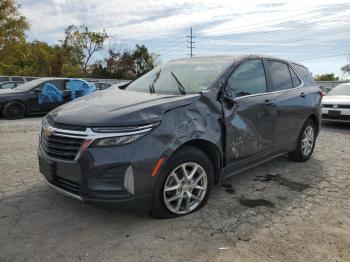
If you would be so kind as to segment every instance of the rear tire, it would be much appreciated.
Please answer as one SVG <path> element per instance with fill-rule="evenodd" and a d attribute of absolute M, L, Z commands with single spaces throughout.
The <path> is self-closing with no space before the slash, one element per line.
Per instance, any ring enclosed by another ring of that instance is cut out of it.
<path fill-rule="evenodd" d="M 168 218 L 181 216 L 189 214 L 198 210 L 206 204 L 214 181 L 214 171 L 210 159 L 200 150 L 194 147 L 186 146 L 175 153 L 170 157 L 158 175 L 159 176 L 155 189 L 152 202 L 151 214 L 157 218 Z"/>
<path fill-rule="evenodd" d="M 12 101 L 5 104 L 2 109 L 2 114 L 4 118 L 11 119 L 16 119 L 23 118 L 26 114 L 26 105 L 19 101 Z"/>
<path fill-rule="evenodd" d="M 308 119 L 304 124 L 300 132 L 296 149 L 288 154 L 291 159 L 298 162 L 303 162 L 308 160 L 311 156 L 313 152 L 315 146 L 316 138 L 316 127 L 314 122 L 310 119 Z"/>

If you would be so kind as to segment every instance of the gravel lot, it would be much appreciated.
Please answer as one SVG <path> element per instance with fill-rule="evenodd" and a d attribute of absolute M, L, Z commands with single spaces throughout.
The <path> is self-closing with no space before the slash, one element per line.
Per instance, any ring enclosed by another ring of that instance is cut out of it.
<path fill-rule="evenodd" d="M 350 126 L 341 126 L 333 125 L 324 127 L 318 139 L 313 157 L 306 163 L 291 162 L 287 157 L 281 157 L 233 178 L 223 185 L 214 189 L 206 207 L 195 213 L 185 217 L 168 220 L 157 220 L 145 215 L 132 214 L 98 208 L 66 197 L 49 189 L 39 174 L 36 153 L 40 118 L 29 118 L 24 120 L 8 121 L 0 119 L 0 261 L 177 261 L 350 261 Z"/>

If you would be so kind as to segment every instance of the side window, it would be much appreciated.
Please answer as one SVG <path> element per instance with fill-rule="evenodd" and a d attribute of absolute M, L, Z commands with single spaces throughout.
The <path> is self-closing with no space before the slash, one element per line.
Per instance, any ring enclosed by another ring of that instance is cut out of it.
<path fill-rule="evenodd" d="M 300 79 L 299 78 L 296 74 L 293 69 L 289 68 L 292 79 L 293 87 L 298 87 L 301 83 Z"/>
<path fill-rule="evenodd" d="M 238 67 L 229 78 L 226 91 L 229 96 L 233 97 L 238 97 L 248 95 L 263 93 L 267 91 L 266 84 L 266 80 L 264 68 L 262 60 L 252 60 L 245 62 L 238 66 Z"/>
<path fill-rule="evenodd" d="M 2 82 L 9 81 L 9 77 L 0 77 L 0 82 Z"/>
<path fill-rule="evenodd" d="M 13 83 L 4 83 L 2 86 L 2 88 L 14 88 L 15 86 L 15 84 Z"/>
<path fill-rule="evenodd" d="M 48 83 L 52 84 L 60 90 L 62 91 L 66 89 L 66 81 L 64 80 L 54 80 L 46 82 L 47 83 Z"/>
<path fill-rule="evenodd" d="M 296 71 L 301 77 L 305 83 L 305 84 L 312 85 L 316 85 L 312 76 L 312 75 L 308 69 L 300 65 L 294 64 L 293 65 L 293 66 Z"/>
<path fill-rule="evenodd" d="M 16 81 L 23 82 L 23 78 L 21 77 L 12 77 L 12 81 Z"/>
<path fill-rule="evenodd" d="M 293 88 L 293 86 L 291 76 L 287 65 L 283 63 L 274 61 L 267 61 L 268 64 L 270 69 L 272 80 L 273 85 L 272 90 L 275 91 L 284 90 L 288 89 Z"/>

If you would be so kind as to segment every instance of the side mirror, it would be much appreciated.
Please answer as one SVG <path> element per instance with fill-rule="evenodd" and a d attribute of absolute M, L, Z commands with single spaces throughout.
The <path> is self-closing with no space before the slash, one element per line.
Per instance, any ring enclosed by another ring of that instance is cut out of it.
<path fill-rule="evenodd" d="M 37 88 L 32 91 L 32 92 L 36 94 L 42 93 L 40 92 L 43 91 L 39 88 Z"/>
<path fill-rule="evenodd" d="M 229 105 L 234 105 L 236 103 L 236 99 L 226 93 L 224 93 L 223 96 L 223 100 Z"/>

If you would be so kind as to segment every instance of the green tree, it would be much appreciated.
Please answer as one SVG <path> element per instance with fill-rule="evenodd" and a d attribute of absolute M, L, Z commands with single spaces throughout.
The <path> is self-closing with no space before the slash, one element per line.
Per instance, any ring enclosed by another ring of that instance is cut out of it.
<path fill-rule="evenodd" d="M 29 27 L 25 17 L 19 13 L 19 5 L 13 0 L 1 0 L 0 3 L 0 70 L 0 74 L 17 74 L 21 69 L 17 62 L 24 56 L 23 50 L 23 45 L 25 45 L 25 32 Z"/>
<path fill-rule="evenodd" d="M 104 42 L 108 37 L 107 33 L 103 30 L 102 32 L 93 32 L 89 31 L 88 27 L 82 24 L 79 28 L 74 25 L 71 25 L 66 28 L 65 33 L 65 38 L 63 42 L 63 46 L 69 49 L 73 57 L 76 61 L 81 67 L 85 74 L 86 73 L 92 58 L 95 53 L 103 49 Z"/>
<path fill-rule="evenodd" d="M 328 74 L 324 74 L 316 75 L 314 79 L 316 80 L 314 81 L 334 81 L 339 80 L 339 77 L 335 77 L 335 74 L 333 73 L 326 73 Z"/>
<path fill-rule="evenodd" d="M 154 68 L 154 58 L 149 52 L 147 48 L 143 45 L 136 45 L 136 49 L 134 51 L 132 55 L 134 60 L 135 66 L 135 73 L 136 73 L 135 77 L 139 77 Z"/>
<path fill-rule="evenodd" d="M 25 42 L 25 32 L 29 27 L 25 17 L 20 14 L 18 10 L 19 6 L 15 0 L 1 0 L 0 3 L 0 50 L 2 50 L 6 44 L 13 42 Z"/>
<path fill-rule="evenodd" d="M 342 72 L 346 75 L 350 76 L 350 64 L 346 64 L 348 65 L 344 65 L 341 69 Z"/>

